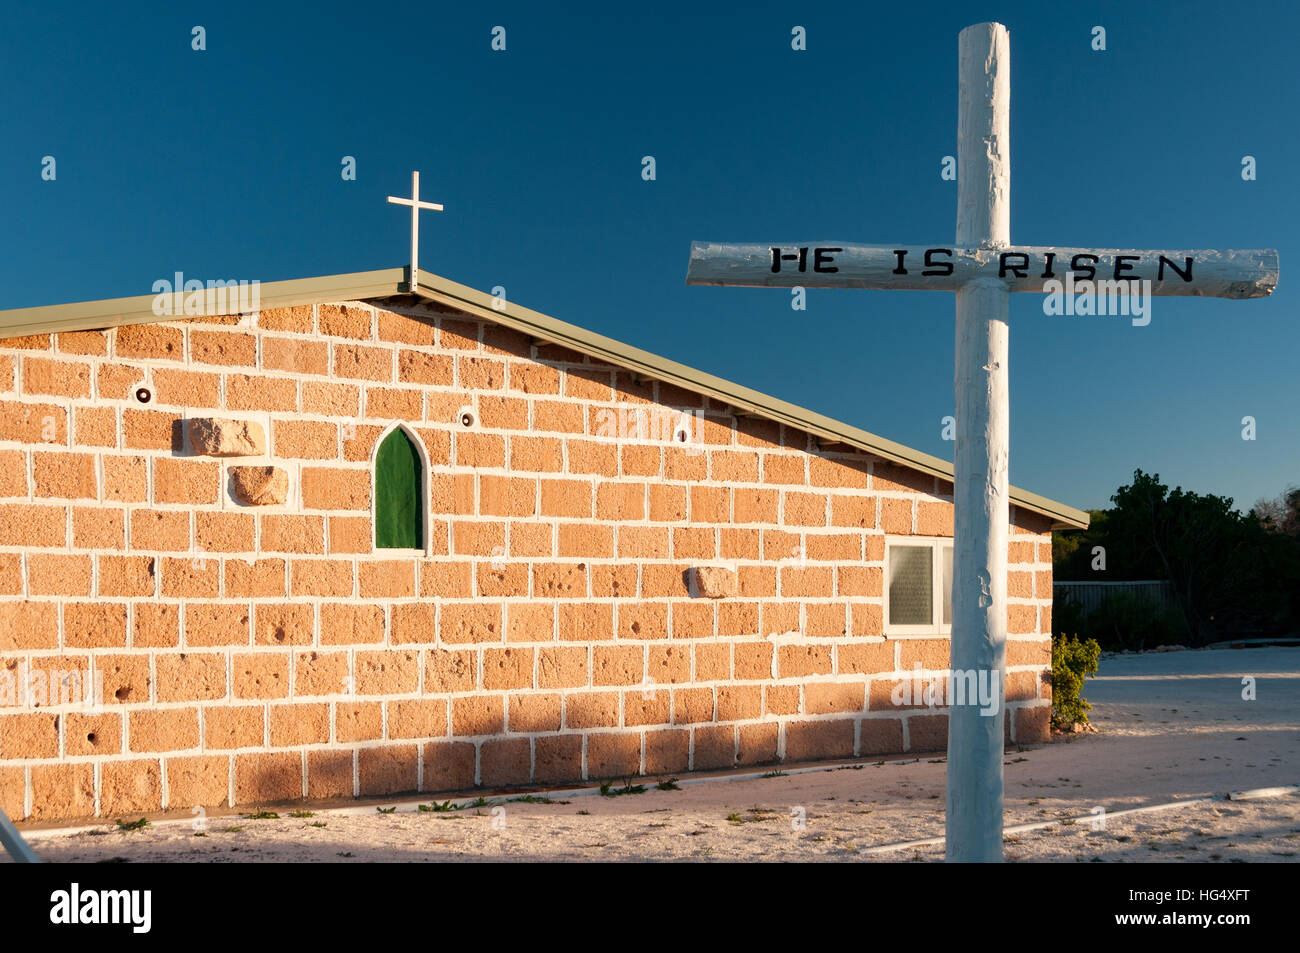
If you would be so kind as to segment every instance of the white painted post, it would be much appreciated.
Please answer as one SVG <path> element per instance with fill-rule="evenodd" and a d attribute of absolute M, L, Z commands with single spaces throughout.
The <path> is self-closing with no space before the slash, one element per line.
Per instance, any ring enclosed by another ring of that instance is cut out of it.
<path fill-rule="evenodd" d="M 17 862 L 24 863 L 39 863 L 40 860 L 8 818 L 4 811 L 0 809 L 0 843 Z"/>
<path fill-rule="evenodd" d="M 999 696 L 994 715 L 982 713 L 979 698 L 950 699 L 947 777 L 946 856 L 948 861 L 985 862 L 1002 860 L 1004 678 L 1007 613 L 1006 578 L 1009 510 L 1008 287 L 997 278 L 977 278 L 956 293 L 956 430 L 954 472 L 955 540 L 952 603 L 951 665 L 953 672 L 976 672 L 979 683 L 989 678 Z M 1010 245 L 1009 220 L 1009 32 L 1001 23 L 982 23 L 967 27 L 959 34 L 959 94 L 957 246 L 967 248 L 1002 248 Z"/>

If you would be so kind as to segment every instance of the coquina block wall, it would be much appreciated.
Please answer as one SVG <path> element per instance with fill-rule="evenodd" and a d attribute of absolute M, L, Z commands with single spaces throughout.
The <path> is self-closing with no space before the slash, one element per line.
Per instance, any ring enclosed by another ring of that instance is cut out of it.
<path fill-rule="evenodd" d="M 947 741 L 944 709 L 893 703 L 900 673 L 947 669 L 947 635 L 885 635 L 883 579 L 886 539 L 952 536 L 951 485 L 936 478 L 758 417 L 738 417 L 708 398 L 616 368 L 500 326 L 406 302 L 348 303 L 0 340 L 0 803 L 13 818 L 50 819 L 418 791 L 435 792 L 942 749 Z M 1050 519 L 1012 505 L 1008 576 L 1007 737 L 1042 741 L 1048 726 L 1051 586 Z M 400 424 L 425 459 L 427 553 L 375 548 L 372 509 L 376 444 Z M 246 444 L 199 452 L 189 420 L 236 420 Z"/>

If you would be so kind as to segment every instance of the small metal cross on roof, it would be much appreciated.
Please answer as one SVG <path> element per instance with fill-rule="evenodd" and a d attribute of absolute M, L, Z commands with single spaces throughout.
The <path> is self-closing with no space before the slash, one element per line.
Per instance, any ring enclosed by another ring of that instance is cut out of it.
<path fill-rule="evenodd" d="M 387 197 L 387 201 L 392 204 L 411 206 L 411 259 L 409 284 L 411 292 L 415 290 L 418 280 L 418 213 L 420 209 L 426 209 L 440 211 L 444 209 L 443 205 L 419 201 L 419 171 L 412 171 L 412 195 L 410 199 L 392 196 Z"/>

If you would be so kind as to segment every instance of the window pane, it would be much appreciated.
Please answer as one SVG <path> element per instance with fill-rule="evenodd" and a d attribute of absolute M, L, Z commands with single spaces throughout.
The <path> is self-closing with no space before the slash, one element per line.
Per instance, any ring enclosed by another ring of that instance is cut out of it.
<path fill-rule="evenodd" d="M 951 625 L 952 621 L 953 556 L 954 552 L 952 545 L 943 546 L 942 622 L 943 625 Z"/>
<path fill-rule="evenodd" d="M 419 453 L 407 435 L 399 428 L 390 433 L 383 441 L 376 456 L 374 480 L 375 488 L 376 548 L 419 549 L 423 544 L 422 468 Z"/>
<path fill-rule="evenodd" d="M 926 546 L 894 545 L 890 547 L 889 562 L 889 621 L 891 625 L 932 625 L 933 594 L 932 547 Z"/>

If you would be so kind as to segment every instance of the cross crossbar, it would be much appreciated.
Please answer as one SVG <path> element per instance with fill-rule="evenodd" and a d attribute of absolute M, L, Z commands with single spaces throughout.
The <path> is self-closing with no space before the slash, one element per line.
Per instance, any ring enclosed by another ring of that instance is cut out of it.
<path fill-rule="evenodd" d="M 686 284 L 691 285 L 957 291 L 975 279 L 989 278 L 1002 281 L 1010 292 L 1047 292 L 1049 281 L 1063 282 L 1068 272 L 1077 280 L 1130 282 L 1149 279 L 1151 295 L 1194 296 L 1242 299 L 1268 296 L 1277 286 L 1279 271 L 1277 250 L 1166 250 L 1102 249 L 1014 245 L 996 248 L 961 249 L 948 245 L 917 246 L 879 245 L 823 241 L 761 244 L 692 243 Z"/>

